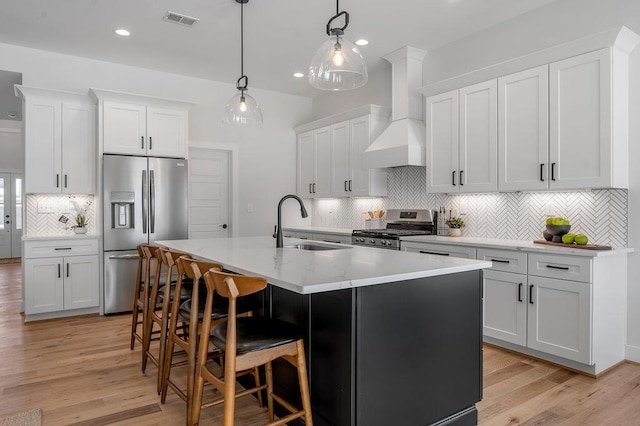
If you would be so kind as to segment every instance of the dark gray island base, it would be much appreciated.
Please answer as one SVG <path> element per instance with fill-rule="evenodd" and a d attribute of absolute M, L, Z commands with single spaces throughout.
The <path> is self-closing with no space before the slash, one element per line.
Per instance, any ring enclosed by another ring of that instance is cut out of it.
<path fill-rule="evenodd" d="M 300 294 L 275 286 L 269 286 L 267 295 L 268 309 L 273 317 L 297 324 L 304 328 L 314 422 L 316 426 L 331 425 L 387 426 L 392 425 L 477 425 L 476 404 L 482 397 L 482 270 L 464 272 L 383 284 L 309 294 Z M 284 362 L 273 366 L 279 391 L 292 395 L 293 401 L 298 393 L 295 373 Z"/>

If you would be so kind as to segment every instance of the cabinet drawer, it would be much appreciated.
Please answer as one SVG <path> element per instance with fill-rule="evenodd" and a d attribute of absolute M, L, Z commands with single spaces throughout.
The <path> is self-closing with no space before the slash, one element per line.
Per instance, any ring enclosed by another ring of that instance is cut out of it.
<path fill-rule="evenodd" d="M 527 253 L 507 250 L 500 250 L 479 248 L 477 251 L 477 259 L 480 260 L 491 261 L 493 264 L 491 270 L 500 271 L 523 274 L 527 274 Z"/>
<path fill-rule="evenodd" d="M 453 257 L 475 259 L 476 257 L 476 248 L 452 245 L 440 244 L 425 243 L 405 242 L 401 241 L 401 250 L 405 251 L 422 253 L 425 254 L 440 255 Z"/>
<path fill-rule="evenodd" d="M 41 258 L 63 256 L 90 255 L 98 254 L 98 239 L 74 239 L 72 240 L 36 240 L 24 242 L 24 258 Z"/>
<path fill-rule="evenodd" d="M 332 234 L 313 233 L 313 239 L 319 241 L 331 243 L 342 244 L 351 244 L 351 236 L 344 236 Z"/>
<path fill-rule="evenodd" d="M 313 235 L 312 233 L 302 232 L 296 232 L 295 235 L 295 237 L 300 239 L 307 240 L 311 240 L 313 239 Z"/>
<path fill-rule="evenodd" d="M 592 279 L 592 259 L 574 256 L 538 254 L 529 253 L 528 258 L 528 275 L 561 279 L 582 282 L 591 283 Z"/>

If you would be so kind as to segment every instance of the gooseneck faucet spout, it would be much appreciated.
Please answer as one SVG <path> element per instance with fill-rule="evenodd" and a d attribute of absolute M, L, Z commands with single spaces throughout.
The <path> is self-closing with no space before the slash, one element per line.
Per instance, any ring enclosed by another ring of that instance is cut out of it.
<path fill-rule="evenodd" d="M 281 207 L 283 203 L 286 199 L 291 198 L 297 200 L 300 205 L 302 218 L 308 217 L 307 212 L 302 200 L 296 195 L 289 194 L 283 197 L 280 201 L 278 205 L 277 214 L 277 224 L 276 231 L 274 235 L 276 239 L 276 248 L 283 248 L 283 238 L 281 222 Z"/>

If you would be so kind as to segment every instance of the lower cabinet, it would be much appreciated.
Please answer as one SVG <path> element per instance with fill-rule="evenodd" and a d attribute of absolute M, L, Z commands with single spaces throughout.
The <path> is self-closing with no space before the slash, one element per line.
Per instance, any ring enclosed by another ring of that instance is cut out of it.
<path fill-rule="evenodd" d="M 77 241 L 67 240 L 57 241 L 25 241 L 24 279 L 23 283 L 24 289 L 25 312 L 26 320 L 68 315 L 74 310 L 84 309 L 81 313 L 85 313 L 93 308 L 97 311 L 99 304 L 99 260 L 97 244 L 97 240 Z M 65 253 L 64 256 L 47 257 L 51 255 Z M 32 317 L 39 314 L 49 314 L 51 315 Z"/>
<path fill-rule="evenodd" d="M 527 303 L 526 299 L 527 279 L 526 275 L 495 271 L 487 269 L 484 273 L 483 316 L 483 335 L 519 345 L 526 346 L 527 342 Z"/>

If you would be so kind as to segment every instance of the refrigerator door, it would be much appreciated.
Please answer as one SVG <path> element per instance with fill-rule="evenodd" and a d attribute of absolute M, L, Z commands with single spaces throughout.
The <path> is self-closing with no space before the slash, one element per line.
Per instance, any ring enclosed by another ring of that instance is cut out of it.
<path fill-rule="evenodd" d="M 150 243 L 159 240 L 184 239 L 188 238 L 188 219 L 187 168 L 187 163 L 186 159 L 157 158 L 149 157 L 149 237 Z"/>
<path fill-rule="evenodd" d="M 148 198 L 149 183 L 148 162 L 146 157 L 135 157 L 104 154 L 103 159 L 103 188 L 104 192 L 103 221 L 104 251 L 121 250 L 131 250 L 136 248 L 138 244 L 148 243 L 148 211 L 149 207 Z"/>
<path fill-rule="evenodd" d="M 104 252 L 104 313 L 109 314 L 128 311 L 131 311 L 133 307 L 133 299 L 135 287 L 135 280 L 139 255 L 136 250 L 132 251 Z"/>

